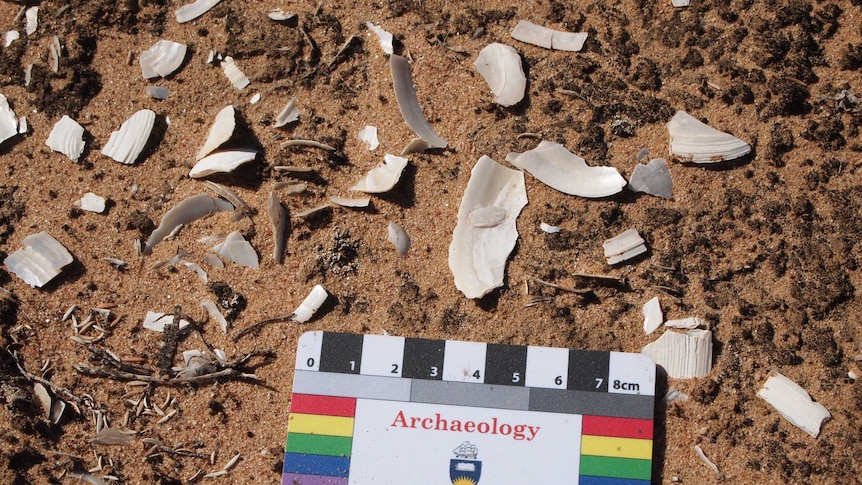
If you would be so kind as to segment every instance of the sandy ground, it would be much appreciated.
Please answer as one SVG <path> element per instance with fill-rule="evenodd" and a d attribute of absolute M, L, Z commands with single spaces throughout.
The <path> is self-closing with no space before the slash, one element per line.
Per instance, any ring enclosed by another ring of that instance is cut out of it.
<path fill-rule="evenodd" d="M 39 30 L 27 37 L 17 3 L 0 2 L 2 30 L 21 30 L 21 38 L 0 51 L 0 90 L 30 129 L 0 146 L 0 256 L 6 257 L 27 235 L 46 230 L 72 252 L 76 261 L 44 289 L 34 289 L 0 268 L 0 285 L 11 293 L 1 305 L 4 346 L 0 420 L 0 481 L 7 483 L 75 482 L 67 474 L 102 466 L 92 473 L 127 483 L 180 483 L 220 468 L 238 452 L 242 457 L 222 483 L 275 483 L 279 482 L 297 336 L 310 329 L 636 352 L 659 335 L 643 335 L 641 305 L 658 295 L 667 318 L 701 317 L 714 331 L 714 366 L 708 377 L 686 380 L 660 378 L 660 389 L 677 388 L 690 399 L 657 405 L 653 483 L 708 483 L 721 480 L 694 455 L 698 444 L 730 483 L 852 483 L 860 473 L 862 390 L 850 373 L 860 373 L 860 248 L 859 111 L 834 99 L 843 89 L 861 96 L 862 12 L 858 1 L 727 2 L 694 0 L 689 8 L 675 9 L 663 2 L 460 2 L 381 0 L 348 6 L 333 2 L 270 2 L 226 0 L 195 21 L 178 25 L 173 15 L 180 2 L 74 2 L 41 2 Z M 643 147 L 654 156 L 668 156 L 666 123 L 678 108 L 753 145 L 753 155 L 736 162 L 701 167 L 673 161 L 674 199 L 668 200 L 628 192 L 594 201 L 562 194 L 527 175 L 528 204 L 518 219 L 519 239 L 501 288 L 480 301 L 467 300 L 455 287 L 446 260 L 460 200 L 475 161 L 485 154 L 504 164 L 506 153 L 534 148 L 539 137 L 562 144 L 594 165 L 612 165 L 628 178 Z M 330 209 L 309 218 L 293 217 L 285 262 L 276 265 L 265 201 L 275 184 L 297 178 L 271 169 L 278 164 L 313 167 L 305 193 L 279 196 L 293 216 L 341 195 L 388 153 L 398 153 L 413 136 L 398 111 L 386 56 L 364 25 L 367 19 L 396 34 L 398 52 L 409 57 L 420 104 L 435 130 L 450 142 L 447 150 L 409 156 L 410 164 L 394 192 L 374 197 L 368 210 Z M 202 349 L 202 338 L 235 360 L 255 350 L 272 354 L 252 361 L 262 384 L 227 379 L 190 386 L 146 388 L 82 374 L 73 368 L 93 355 L 61 318 L 72 304 L 79 322 L 98 305 L 111 307 L 104 338 L 93 344 L 157 376 L 163 337 L 140 327 L 146 311 L 181 312 L 202 323 L 203 337 L 192 334 L 179 341 L 177 350 Z M 256 211 L 240 222 L 223 213 L 194 223 L 141 259 L 132 242 L 146 237 L 167 209 L 189 196 L 210 191 L 187 175 L 216 113 L 232 103 L 243 120 L 238 145 L 260 148 L 255 162 L 214 180 L 229 186 Z M 773 368 L 800 384 L 833 414 L 816 440 L 790 424 L 755 394 Z M 511 108 L 500 108 L 472 64 L 481 48 L 496 40 L 516 47 L 529 77 L 526 100 Z M 138 164 L 123 166 L 99 153 L 113 130 L 136 111 L 146 107 L 158 115 L 153 137 Z M 590 33 L 582 53 L 556 52 L 514 41 L 509 33 L 520 18 L 561 30 Z M 240 230 L 260 255 L 260 269 L 203 264 L 209 246 L 198 238 Z M 183 68 L 167 79 L 143 80 L 137 61 L 140 53 L 161 38 L 189 44 Z M 80 400 L 80 415 L 68 409 L 58 425 L 44 420 L 30 380 L 16 368 L 13 351 L 26 371 L 49 380 Z M 85 125 L 87 148 L 78 164 L 44 146 L 51 128 L 65 113 Z M 263 319 L 289 314 L 317 283 L 333 295 L 315 319 L 303 325 L 282 320 L 235 340 L 241 330 Z M 604 263 L 601 242 L 630 228 L 637 229 L 651 248 L 647 256 L 612 268 Z M 522 285 L 528 276 L 593 290 L 588 297 L 542 289 L 552 300 L 530 307 Z M 93 445 L 96 409 L 112 424 L 139 432 L 127 446 Z M 252 83 L 241 91 L 231 87 L 220 68 L 205 63 L 210 48 L 233 57 Z M 225 336 L 198 306 L 202 298 L 217 300 L 235 317 Z M 388 221 L 399 223 L 413 239 L 409 256 L 401 259 L 386 238 Z M 152 267 L 182 250 L 208 272 L 209 285 L 182 265 Z M 89 190 L 111 201 L 105 214 L 80 212 L 72 204 Z M 296 97 L 300 120 L 281 130 L 271 127 L 275 114 Z M 355 136 L 366 123 L 379 127 L 381 147 L 369 152 Z M 336 152 L 280 146 L 288 138 L 306 138 L 335 145 Z M 601 285 L 575 277 L 576 272 L 626 278 L 626 285 Z M 63 46 L 57 74 L 50 71 L 48 49 L 54 34 Z M 275 6 L 298 14 L 297 20 L 279 24 L 265 16 Z M 144 94 L 148 84 L 168 87 L 170 98 L 159 102 Z M 539 222 L 562 226 L 560 234 L 543 234 Z M 334 56 L 351 36 L 358 37 L 342 57 Z M 101 258 L 126 260 L 121 272 Z M 33 62 L 31 84 L 24 88 L 24 70 Z M 154 439 L 164 446 L 147 457 Z M 311 49 L 301 27 L 318 47 Z"/>

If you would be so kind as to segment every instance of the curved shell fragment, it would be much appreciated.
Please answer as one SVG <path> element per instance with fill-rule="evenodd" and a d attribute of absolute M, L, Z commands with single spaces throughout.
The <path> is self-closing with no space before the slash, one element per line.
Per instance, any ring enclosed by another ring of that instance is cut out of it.
<path fill-rule="evenodd" d="M 643 193 L 671 200 L 672 196 L 673 181 L 666 160 L 662 158 L 657 158 L 652 160 L 647 165 L 638 163 L 633 170 L 629 183 L 629 188 L 634 191 Z"/>
<path fill-rule="evenodd" d="M 241 149 L 223 150 L 211 154 L 198 161 L 189 173 L 189 177 L 194 178 L 200 178 L 205 177 L 214 173 L 230 173 L 238 167 L 255 159 L 257 154 L 257 150 L 246 148 Z"/>
<path fill-rule="evenodd" d="M 329 196 L 329 200 L 334 203 L 338 205 L 343 207 L 354 208 L 364 208 L 369 206 L 370 202 L 370 198 L 349 198 L 338 196 Z"/>
<path fill-rule="evenodd" d="M 823 424 L 831 417 L 830 413 L 822 404 L 813 401 L 808 392 L 803 388 L 783 375 L 773 370 L 761 388 L 756 395 L 771 405 L 784 417 L 794 425 L 798 427 L 813 437 L 817 437 Z"/>
<path fill-rule="evenodd" d="M 32 35 L 37 30 L 38 26 L 38 17 L 39 7 L 34 6 L 27 9 L 25 13 L 26 22 L 25 31 L 28 36 Z"/>
<path fill-rule="evenodd" d="M 227 235 L 223 242 L 217 245 L 212 248 L 219 256 L 240 265 L 257 269 L 259 266 L 259 262 L 257 254 L 251 244 L 247 242 L 239 231 L 234 231 Z"/>
<path fill-rule="evenodd" d="M 620 192 L 626 184 L 625 180 L 614 167 L 589 167 L 583 158 L 573 154 L 561 145 L 553 142 L 541 141 L 537 148 L 523 153 L 516 153 L 512 152 L 507 155 L 507 161 L 517 167 L 528 172 L 547 185 L 561 192 L 571 195 L 592 198 L 606 197 Z"/>
<path fill-rule="evenodd" d="M 267 13 L 268 18 L 274 21 L 279 22 L 290 20 L 296 17 L 295 13 L 285 11 L 280 8 L 274 8 Z"/>
<path fill-rule="evenodd" d="M 458 211 L 458 220 L 449 249 L 448 263 L 454 277 L 456 287 L 469 298 L 480 298 L 503 284 L 506 261 L 514 247 L 518 237 L 516 222 L 517 217 L 527 202 L 527 198 L 523 173 L 500 165 L 486 155 L 478 160 L 472 171 Z M 500 210 L 505 213 L 504 219 L 493 226 L 477 227 L 471 220 L 471 213 L 482 207 L 493 208 L 498 215 Z"/>
<path fill-rule="evenodd" d="M 83 197 L 74 203 L 75 206 L 83 210 L 98 213 L 104 212 L 106 205 L 106 199 L 91 192 L 86 192 Z"/>
<path fill-rule="evenodd" d="M 206 194 L 197 194 L 181 201 L 162 216 L 159 226 L 152 232 L 141 254 L 150 254 L 154 246 L 160 242 L 172 232 L 178 225 L 184 225 L 211 214 L 222 211 L 234 211 L 234 206 L 225 200 L 218 198 L 214 198 Z"/>
<path fill-rule="evenodd" d="M 494 102 L 506 107 L 515 105 L 523 99 L 526 88 L 526 77 L 523 71 L 520 56 L 515 49 L 507 45 L 499 43 L 492 43 L 481 50 L 474 64 L 477 70 L 487 82 L 495 96 Z"/>
<path fill-rule="evenodd" d="M 314 286 L 312 290 L 309 294 L 300 304 L 293 313 L 292 320 L 298 323 L 304 323 L 310 320 L 323 304 L 329 296 L 328 292 L 319 284 Z"/>
<path fill-rule="evenodd" d="M 369 151 L 375 150 L 379 145 L 378 135 L 378 131 L 376 127 L 371 125 L 367 125 L 358 132 L 358 139 L 365 144 Z"/>
<path fill-rule="evenodd" d="M 219 3 L 221 0 L 197 0 L 193 3 L 184 5 L 175 11 L 175 15 L 178 23 L 184 23 L 192 20 L 202 15 Z"/>
<path fill-rule="evenodd" d="M 404 169 L 408 163 L 408 159 L 388 154 L 385 154 L 383 162 L 373 169 L 361 180 L 348 190 L 369 193 L 383 193 L 392 189 L 397 183 Z"/>
<path fill-rule="evenodd" d="M 198 161 L 226 142 L 232 137 L 236 126 L 236 120 L 235 109 L 231 104 L 221 110 L 216 116 L 214 121 L 209 130 L 205 142 L 196 155 Z"/>
<path fill-rule="evenodd" d="M 276 117 L 274 127 L 278 128 L 298 120 L 300 113 L 296 106 L 296 99 L 291 99 L 285 107 L 279 113 Z"/>
<path fill-rule="evenodd" d="M 414 133 L 427 143 L 430 148 L 444 148 L 448 145 L 447 141 L 438 136 L 427 120 L 418 102 L 407 58 L 393 54 L 390 58 L 390 69 L 393 80 L 393 84 L 398 106 L 404 120 Z"/>
<path fill-rule="evenodd" d="M 276 263 L 281 264 L 283 261 L 288 230 L 289 218 L 286 209 L 279 199 L 275 191 L 271 191 L 267 200 L 267 212 L 270 219 L 272 228 L 274 243 L 273 257 Z"/>
<path fill-rule="evenodd" d="M 365 24 L 367 28 L 377 36 L 381 47 L 385 54 L 390 55 L 394 54 L 393 39 L 393 35 L 385 30 L 381 27 L 374 24 L 368 21 Z"/>
<path fill-rule="evenodd" d="M 694 329 L 683 334 L 672 331 L 665 331 L 659 339 L 646 345 L 641 352 L 652 358 L 656 364 L 661 365 L 667 372 L 669 376 L 676 378 L 693 378 L 706 376 L 710 372 L 712 365 L 712 333 L 707 330 Z"/>
<path fill-rule="evenodd" d="M 250 84 L 250 80 L 248 78 L 240 69 L 236 64 L 232 57 L 228 56 L 227 55 L 221 63 L 222 68 L 225 75 L 234 87 L 238 90 L 242 90 Z"/>
<path fill-rule="evenodd" d="M 73 261 L 73 257 L 63 245 L 46 232 L 41 232 L 25 237 L 22 241 L 24 248 L 16 251 L 5 258 L 3 263 L 9 270 L 32 287 L 41 287 L 58 275 L 64 267 Z"/>
<path fill-rule="evenodd" d="M 18 119 L 13 111 L 10 107 L 7 99 L 4 95 L 0 94 L 0 143 L 10 138 L 19 134 L 19 129 Z"/>
<path fill-rule="evenodd" d="M 411 241 L 409 237 L 402 227 L 395 223 L 390 221 L 388 224 L 388 235 L 387 240 L 394 245 L 400 256 L 404 258 L 407 254 L 411 245 Z"/>
<path fill-rule="evenodd" d="M 46 145 L 55 151 L 62 153 L 75 162 L 77 162 L 85 147 L 85 143 L 83 139 L 84 129 L 82 126 L 65 114 L 54 126 L 46 141 Z"/>
<path fill-rule="evenodd" d="M 144 78 L 149 79 L 157 77 L 167 77 L 176 71 L 182 64 L 185 58 L 188 47 L 184 44 L 162 39 L 147 50 L 141 53 L 139 59 L 139 63 Z"/>
<path fill-rule="evenodd" d="M 121 163 L 128 165 L 134 164 L 149 139 L 155 120 L 156 114 L 151 110 L 145 109 L 137 112 L 120 126 L 120 130 L 112 132 L 108 142 L 103 148 L 101 153 Z"/>
<path fill-rule="evenodd" d="M 647 251 L 644 241 L 635 229 L 629 229 L 618 235 L 603 242 L 604 255 L 607 259 L 607 264 L 612 265 L 631 259 Z"/>
<path fill-rule="evenodd" d="M 584 32 L 575 33 L 562 31 L 553 30 L 524 20 L 520 20 L 510 35 L 517 40 L 549 49 L 576 52 L 581 50 L 587 38 L 588 34 Z"/>
<path fill-rule="evenodd" d="M 680 109 L 667 124 L 670 141 L 670 152 L 673 157 L 686 162 L 701 163 L 713 163 L 737 159 L 750 153 L 752 147 L 747 143 L 727 133 L 722 132 L 701 122 Z"/>
<path fill-rule="evenodd" d="M 160 86 L 146 86 L 145 89 L 146 94 L 153 98 L 158 100 L 162 100 L 167 99 L 169 95 L 169 91 L 167 88 Z"/>

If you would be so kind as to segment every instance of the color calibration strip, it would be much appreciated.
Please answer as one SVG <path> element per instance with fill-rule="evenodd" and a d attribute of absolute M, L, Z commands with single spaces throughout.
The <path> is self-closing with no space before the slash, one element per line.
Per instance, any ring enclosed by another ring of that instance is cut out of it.
<path fill-rule="evenodd" d="M 348 481 L 356 405 L 356 398 L 293 394 L 285 452 L 285 457 L 282 483 L 300 483 L 304 485 L 346 485 Z"/>
<path fill-rule="evenodd" d="M 582 420 L 582 430 L 579 485 L 649 485 L 651 477 L 653 426 L 653 420 L 583 415 Z"/>

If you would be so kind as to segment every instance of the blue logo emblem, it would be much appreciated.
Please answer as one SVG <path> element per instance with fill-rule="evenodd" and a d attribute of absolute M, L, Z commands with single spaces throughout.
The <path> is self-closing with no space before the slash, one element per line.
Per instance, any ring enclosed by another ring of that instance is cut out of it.
<path fill-rule="evenodd" d="M 476 459 L 478 455 L 478 447 L 468 441 L 466 441 L 453 450 L 456 458 L 450 460 L 450 479 L 453 485 L 476 485 L 479 481 L 481 474 L 481 461 Z"/>

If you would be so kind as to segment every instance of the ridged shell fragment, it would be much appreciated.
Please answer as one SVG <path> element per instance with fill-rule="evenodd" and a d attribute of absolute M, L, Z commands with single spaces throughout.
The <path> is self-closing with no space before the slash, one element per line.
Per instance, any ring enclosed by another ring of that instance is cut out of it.
<path fill-rule="evenodd" d="M 652 159 L 647 165 L 639 163 L 635 166 L 629 181 L 629 188 L 634 191 L 648 194 L 667 199 L 671 199 L 672 195 L 673 181 L 666 160 L 661 158 Z"/>
<path fill-rule="evenodd" d="M 527 198 L 523 173 L 501 166 L 489 157 L 483 155 L 473 168 L 458 211 L 458 220 L 449 249 L 448 263 L 454 277 L 456 287 L 469 298 L 480 298 L 503 284 L 506 261 L 514 247 L 518 237 L 516 219 L 527 202 Z M 492 226 L 478 227 L 470 219 L 475 210 L 486 211 L 490 208 L 505 212 L 503 220 Z"/>
<path fill-rule="evenodd" d="M 259 266 L 259 262 L 257 254 L 251 244 L 247 242 L 239 231 L 234 231 L 227 235 L 223 242 L 213 247 L 213 250 L 221 257 L 240 265 L 257 269 Z"/>
<path fill-rule="evenodd" d="M 221 63 L 222 68 L 225 75 L 234 87 L 238 90 L 242 90 L 250 84 L 250 81 L 247 77 L 236 64 L 232 57 L 228 56 L 227 55 Z"/>
<path fill-rule="evenodd" d="M 83 210 L 96 213 L 103 213 L 106 207 L 106 202 L 105 198 L 91 192 L 86 192 L 83 197 L 74 203 L 75 206 Z"/>
<path fill-rule="evenodd" d="M 211 214 L 222 211 L 231 211 L 236 208 L 224 199 L 214 198 L 206 194 L 197 194 L 181 201 L 163 215 L 159 225 L 151 234 L 141 253 L 145 255 L 150 254 L 153 248 L 173 231 L 178 225 L 184 225 Z"/>
<path fill-rule="evenodd" d="M 235 109 L 231 104 L 220 110 L 209 130 L 205 142 L 196 155 L 196 159 L 200 160 L 217 148 L 229 140 L 232 136 L 236 127 L 236 118 Z"/>
<path fill-rule="evenodd" d="M 380 45 L 385 54 L 390 55 L 394 54 L 393 39 L 393 35 L 385 30 L 381 27 L 374 24 L 369 21 L 366 22 L 366 27 L 378 37 Z"/>
<path fill-rule="evenodd" d="M 77 162 L 84 149 L 85 145 L 83 138 L 84 132 L 84 128 L 74 120 L 65 114 L 54 126 L 46 141 L 46 145 L 55 151 L 62 153 L 75 162 Z"/>
<path fill-rule="evenodd" d="M 4 264 L 9 270 L 32 287 L 41 287 L 60 274 L 62 268 L 73 262 L 73 257 L 63 245 L 46 232 L 41 232 L 25 237 L 22 241 L 24 248 L 12 253 L 4 259 Z"/>
<path fill-rule="evenodd" d="M 276 117 L 274 127 L 279 128 L 298 120 L 300 113 L 296 106 L 296 100 L 292 98 Z"/>
<path fill-rule="evenodd" d="M 389 154 L 385 154 L 383 162 L 373 169 L 361 180 L 348 190 L 369 193 L 382 193 L 387 192 L 393 188 L 397 183 L 404 169 L 408 163 L 408 159 Z"/>
<path fill-rule="evenodd" d="M 227 173 L 231 172 L 241 165 L 254 160 L 257 154 L 257 149 L 243 148 L 241 149 L 222 150 L 211 154 L 198 161 L 189 173 L 189 177 L 194 178 L 200 178 L 205 177 L 214 173 Z"/>
<path fill-rule="evenodd" d="M 176 71 L 182 64 L 185 58 L 187 50 L 187 45 L 167 40 L 161 39 L 148 49 L 140 54 L 139 59 L 139 64 L 141 68 L 143 77 L 147 79 L 158 77 L 167 77 Z"/>
<path fill-rule="evenodd" d="M 520 169 L 525 170 L 550 187 L 567 194 L 590 198 L 598 198 L 610 196 L 620 192 L 626 184 L 625 180 L 614 167 L 589 167 L 583 158 L 573 154 L 561 145 L 553 142 L 541 141 L 537 148 L 521 153 L 510 152 L 507 156 L 507 161 Z"/>
<path fill-rule="evenodd" d="M 447 141 L 438 136 L 425 117 L 419 104 L 407 59 L 401 56 L 393 54 L 390 58 L 390 69 L 393 80 L 393 85 L 399 109 L 405 122 L 417 136 L 427 143 L 427 148 L 444 148 L 448 145 Z"/>
<path fill-rule="evenodd" d="M 495 96 L 494 102 L 507 107 L 515 105 L 524 98 L 526 87 L 526 77 L 523 71 L 521 57 L 515 49 L 507 45 L 499 43 L 492 43 L 481 50 L 473 65 L 488 84 Z"/>
<path fill-rule="evenodd" d="M 648 344 L 643 348 L 642 353 L 652 358 L 656 364 L 661 365 L 667 372 L 670 377 L 679 378 L 692 378 L 703 377 L 709 374 L 712 366 L 712 334 L 709 330 L 694 329 L 684 333 L 679 333 L 672 331 L 667 331 L 656 341 Z"/>
<path fill-rule="evenodd" d="M 798 427 L 816 439 L 822 426 L 831 416 L 830 412 L 820 403 L 814 402 L 806 390 L 788 378 L 773 370 L 761 389 L 757 392 L 757 396 L 765 400 L 792 424 Z"/>
<path fill-rule="evenodd" d="M 750 153 L 751 146 L 738 138 L 706 125 L 680 109 L 667 124 L 670 141 L 670 152 L 672 156 L 684 162 L 703 163 L 715 163 L 737 159 Z"/>
<path fill-rule="evenodd" d="M 107 144 L 103 148 L 101 153 L 121 163 L 129 165 L 134 164 L 149 139 L 155 120 L 155 113 L 147 108 L 137 112 L 120 126 L 120 130 L 112 132 Z"/>
<path fill-rule="evenodd" d="M 612 265 L 631 259 L 647 251 L 644 241 L 635 229 L 629 229 L 618 235 L 603 242 L 604 255 L 607 260 L 607 264 Z"/>
<path fill-rule="evenodd" d="M 202 15 L 219 3 L 221 0 L 197 0 L 193 3 L 184 5 L 175 11 L 175 15 L 178 23 L 184 23 L 192 20 Z"/>
<path fill-rule="evenodd" d="M 19 134 L 18 125 L 18 119 L 10 107 L 7 99 L 4 95 L 0 94 L 0 144 L 10 138 Z"/>
<path fill-rule="evenodd" d="M 549 49 L 576 52 L 581 50 L 587 38 L 588 34 L 584 32 L 576 33 L 553 30 L 524 20 L 520 20 L 510 35 L 517 40 Z"/>
<path fill-rule="evenodd" d="M 319 284 L 314 286 L 312 290 L 309 294 L 300 304 L 293 313 L 292 320 L 298 323 L 304 323 L 310 320 L 323 304 L 329 296 L 327 291 Z"/>
<path fill-rule="evenodd" d="M 698 317 L 688 317 L 683 319 L 669 320 L 664 323 L 666 327 L 682 329 L 693 329 L 697 328 L 706 327 L 707 323 L 702 319 Z"/>
<path fill-rule="evenodd" d="M 409 237 L 402 227 L 395 223 L 390 221 L 388 224 L 388 241 L 393 244 L 401 257 L 405 257 L 407 254 L 411 245 L 411 242 Z"/>

